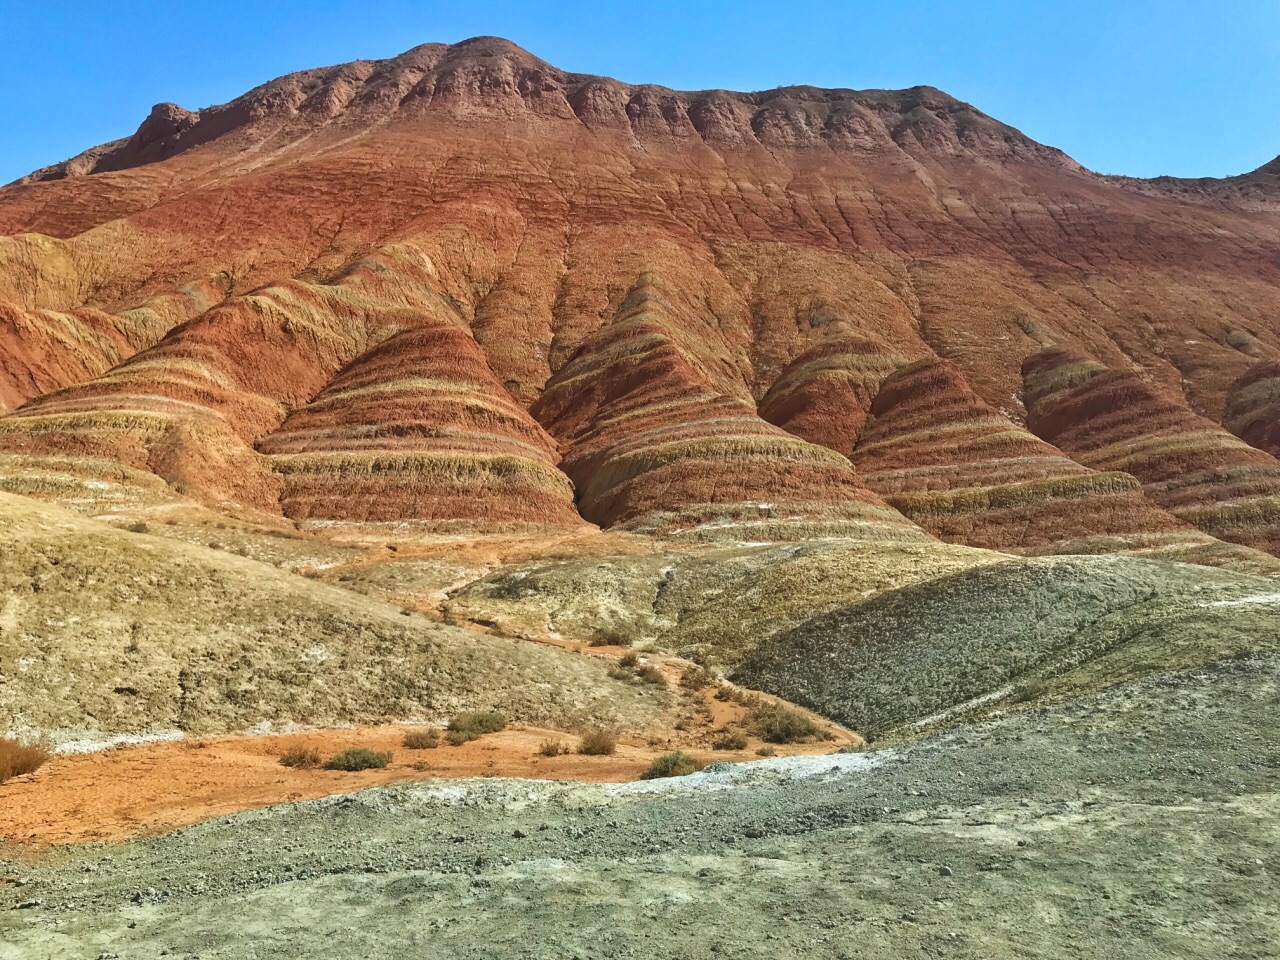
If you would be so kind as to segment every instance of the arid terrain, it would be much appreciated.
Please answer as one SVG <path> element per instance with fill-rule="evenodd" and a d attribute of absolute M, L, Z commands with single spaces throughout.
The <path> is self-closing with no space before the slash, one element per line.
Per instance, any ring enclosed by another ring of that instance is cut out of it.
<path fill-rule="evenodd" d="M 1271 957 L 1280 935 L 1280 701 L 1280 163 L 1222 181 L 1104 177 L 939 90 L 678 91 L 565 72 L 502 39 L 483 37 L 273 79 L 230 103 L 193 110 L 162 102 L 127 136 L 0 187 L 0 957 Z"/>

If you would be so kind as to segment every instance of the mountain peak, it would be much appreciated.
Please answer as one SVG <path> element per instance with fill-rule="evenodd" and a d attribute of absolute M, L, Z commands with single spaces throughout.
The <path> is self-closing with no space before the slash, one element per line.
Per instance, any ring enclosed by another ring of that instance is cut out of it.
<path fill-rule="evenodd" d="M 427 43 L 385 60 L 363 60 L 288 74 L 259 86 L 232 101 L 192 112 L 171 103 L 158 104 L 132 137 L 95 147 L 71 160 L 33 172 L 20 184 L 121 170 L 156 162 L 214 141 L 234 141 L 237 150 L 270 140 L 277 146 L 308 137 L 324 125 L 337 124 L 347 129 L 420 120 L 423 116 L 464 123 L 526 121 L 583 125 L 594 131 L 616 130 L 642 141 L 705 142 L 718 150 L 749 148 L 814 148 L 867 155 L 917 151 L 942 156 L 1029 160 L 1075 169 L 1072 160 L 929 85 L 901 90 L 856 90 L 792 86 L 746 93 L 726 91 L 678 91 L 652 84 L 631 85 L 604 77 L 564 72 L 503 37 L 478 36 L 452 44 Z"/>

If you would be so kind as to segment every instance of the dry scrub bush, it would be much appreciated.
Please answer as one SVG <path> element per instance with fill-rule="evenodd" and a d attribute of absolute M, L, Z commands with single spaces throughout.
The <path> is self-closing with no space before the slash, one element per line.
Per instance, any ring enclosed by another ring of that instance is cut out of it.
<path fill-rule="evenodd" d="M 632 669 L 639 665 L 639 655 L 633 652 L 629 652 L 619 659 L 618 665 L 625 669 Z"/>
<path fill-rule="evenodd" d="M 410 750 L 433 749 L 438 748 L 440 741 L 439 733 L 434 727 L 421 730 L 408 731 L 403 740 L 403 746 Z"/>
<path fill-rule="evenodd" d="M 595 728 L 588 731 L 583 737 L 578 749 L 579 754 L 588 755 L 612 755 L 615 751 L 617 744 L 617 736 L 602 728 Z"/>
<path fill-rule="evenodd" d="M 641 775 L 640 779 L 645 780 L 682 776 L 697 772 L 705 766 L 703 762 L 694 757 L 679 751 L 675 751 L 661 756 L 655 759 L 647 770 Z"/>
<path fill-rule="evenodd" d="M 0 738 L 0 784 L 13 777 L 32 773 L 44 764 L 51 757 L 51 753 L 43 744 L 25 744 L 13 739 Z"/>
<path fill-rule="evenodd" d="M 325 769 L 349 772 L 386 768 L 392 755 L 388 752 L 381 752 L 362 747 L 356 747 L 340 752 L 329 759 L 325 765 Z"/>
<path fill-rule="evenodd" d="M 556 757 L 570 753 L 568 745 L 559 740 L 546 740 L 538 747 L 538 755 L 545 757 Z"/>
<path fill-rule="evenodd" d="M 665 686 L 666 682 L 662 674 L 658 668 L 651 664 L 644 664 L 635 670 L 635 676 L 640 682 L 648 684 Z"/>
<path fill-rule="evenodd" d="M 617 646 L 630 647 L 641 637 L 634 627 L 627 625 L 621 626 L 609 626 L 597 628 L 593 633 L 588 644 L 593 647 L 604 646 Z"/>
<path fill-rule="evenodd" d="M 280 759 L 280 764 L 287 767 L 303 769 L 310 769 L 320 766 L 322 759 L 317 750 L 310 748 L 296 747 L 287 751 Z"/>
<path fill-rule="evenodd" d="M 700 690 L 716 682 L 716 675 L 703 666 L 691 666 L 685 670 L 680 679 L 680 686 L 691 691 Z"/>
<path fill-rule="evenodd" d="M 507 721 L 504 715 L 495 711 L 473 711 L 460 714 L 450 721 L 448 729 L 448 739 L 452 745 L 459 746 L 485 734 L 496 733 L 506 728 Z"/>
<path fill-rule="evenodd" d="M 821 738 L 822 732 L 818 725 L 800 712 L 780 704 L 761 704 L 751 709 L 750 720 L 753 729 L 766 742 L 778 744 L 799 743 Z"/>
<path fill-rule="evenodd" d="M 737 751 L 746 749 L 749 741 L 747 733 L 739 727 L 733 726 L 727 726 L 720 731 L 713 745 L 714 750 Z"/>

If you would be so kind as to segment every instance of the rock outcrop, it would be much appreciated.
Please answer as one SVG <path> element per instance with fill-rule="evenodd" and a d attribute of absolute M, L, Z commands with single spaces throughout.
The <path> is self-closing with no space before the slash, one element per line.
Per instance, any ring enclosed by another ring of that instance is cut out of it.
<path fill-rule="evenodd" d="M 1235 434 L 1253 446 L 1280 458 L 1280 360 L 1263 361 L 1252 367 L 1236 381 L 1230 392 L 1224 424 Z"/>
<path fill-rule="evenodd" d="M 885 344 L 861 335 L 828 337 L 804 352 L 786 368 L 761 401 L 758 411 L 764 419 L 810 442 L 822 445 L 846 455 L 851 454 L 882 382 L 907 361 Z"/>

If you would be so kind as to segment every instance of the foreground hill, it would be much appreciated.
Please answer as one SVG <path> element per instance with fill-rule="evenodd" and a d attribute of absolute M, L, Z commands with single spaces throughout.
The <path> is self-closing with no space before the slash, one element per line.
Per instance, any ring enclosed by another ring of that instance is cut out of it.
<path fill-rule="evenodd" d="M 771 760 L 664 782 L 605 786 L 492 779 L 402 785 L 222 818 L 164 837 L 63 851 L 40 862 L 0 860 L 0 869 L 24 883 L 0 885 L 0 957 L 198 955 L 221 958 L 431 955 L 437 957 L 753 958 L 935 955 L 999 960 L 1270 956 L 1280 931 L 1276 836 L 1280 666 L 1274 654 L 1250 656 L 1181 674 L 1157 674 L 1081 700 L 953 729 L 908 746 L 849 756 Z"/>
<path fill-rule="evenodd" d="M 0 597 L 0 735 L 38 733 L 60 740 L 104 741 L 118 735 L 217 733 L 263 725 L 325 725 L 407 719 L 439 720 L 465 709 L 500 709 L 515 718 L 564 724 L 590 720 L 650 724 L 664 703 L 663 695 L 614 680 L 597 660 L 448 627 L 244 557 L 109 526 L 23 498 L 0 494 Z"/>
<path fill-rule="evenodd" d="M 570 529 L 586 522 L 648 532 L 735 537 L 748 522 L 772 540 L 836 534 L 908 540 L 930 534 L 1000 550 L 1151 549 L 1193 534 L 1194 557 L 1256 568 L 1248 552 L 1224 551 L 1213 537 L 1275 552 L 1275 539 L 1242 518 L 1241 497 L 1260 525 L 1274 513 L 1248 483 L 1194 480 L 1218 461 L 1164 459 L 1160 481 L 1127 478 L 1066 441 L 1054 450 L 1025 434 L 1024 360 L 1053 348 L 1140 382 L 1178 413 L 1170 429 L 1203 433 L 1206 422 L 1267 449 L 1275 415 L 1265 371 L 1280 358 L 1280 239 L 1274 170 L 1221 182 L 1132 181 L 1096 176 L 1063 155 L 936 89 L 861 91 L 793 87 L 755 93 L 683 92 L 566 72 L 501 39 L 481 38 L 279 77 L 227 104 L 194 111 L 161 103 L 133 134 L 0 188 L 0 414 L 0 479 L 11 489 L 91 504 L 179 499 L 311 525 L 415 523 L 430 529 Z M 919 441 L 911 389 L 933 389 L 920 361 L 946 369 L 947 427 L 928 441 L 926 475 L 897 475 Z M 846 463 L 878 476 L 869 488 Z"/>
<path fill-rule="evenodd" d="M 985 712 L 1047 697 L 1069 697 L 1146 673 L 1183 669 L 1276 647 L 1280 632 L 1280 594 L 1275 581 L 1187 565 L 1128 558 L 1062 558 L 1031 559 L 978 567 L 921 583 L 814 618 L 768 641 L 734 673 L 739 681 L 794 700 L 856 728 L 869 739 L 951 721 L 957 714 Z"/>

